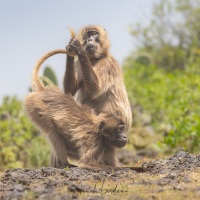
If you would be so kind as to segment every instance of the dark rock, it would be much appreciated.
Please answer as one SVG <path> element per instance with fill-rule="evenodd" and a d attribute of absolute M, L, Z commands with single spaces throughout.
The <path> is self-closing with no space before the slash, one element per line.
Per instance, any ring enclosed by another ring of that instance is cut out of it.
<path fill-rule="evenodd" d="M 101 184 L 104 180 L 114 182 L 114 180 L 116 184 L 128 182 L 129 185 L 157 185 L 156 192 L 160 192 L 164 190 L 166 185 L 171 189 L 178 190 L 186 190 L 187 184 L 193 181 L 188 171 L 196 170 L 200 165 L 200 156 L 193 156 L 186 152 L 181 151 L 166 159 L 151 160 L 150 162 L 145 162 L 141 165 L 145 168 L 147 174 L 158 175 L 163 174 L 165 178 L 160 178 L 157 180 L 150 180 L 142 175 L 143 180 L 139 181 L 134 181 L 136 172 L 129 169 L 114 171 L 95 171 L 79 168 L 71 168 L 70 170 L 51 168 L 53 167 L 45 167 L 36 170 L 30 169 L 16 169 L 8 170 L 1 175 L 0 182 L 0 194 L 3 190 L 3 199 L 22 199 L 26 197 L 29 192 L 32 199 L 49 199 L 47 200 L 56 199 L 86 199 L 95 200 L 102 199 L 101 195 L 95 195 L 100 193 L 101 189 L 99 185 L 95 188 L 95 183 Z M 199 187 L 194 185 L 194 192 L 197 197 L 200 192 Z M 135 195 L 131 195 L 128 199 L 143 199 L 142 197 Z M 104 195 L 103 199 L 109 199 L 110 195 Z M 92 180 L 94 184 L 87 184 L 88 180 Z M 86 193 L 90 196 L 83 195 L 79 195 L 79 193 Z M 148 196 L 151 199 L 156 199 L 157 197 Z M 142 150 L 138 154 L 143 155 Z"/>
<path fill-rule="evenodd" d="M 148 162 L 143 163 L 142 165 L 145 170 L 148 171 L 153 174 L 168 174 L 171 172 L 178 171 L 180 172 L 198 167 L 199 167 L 200 163 L 198 156 L 195 156 L 191 155 L 187 152 L 179 151 L 181 152 L 179 152 L 175 154 L 171 157 L 165 160 L 154 160 L 147 163 Z"/>

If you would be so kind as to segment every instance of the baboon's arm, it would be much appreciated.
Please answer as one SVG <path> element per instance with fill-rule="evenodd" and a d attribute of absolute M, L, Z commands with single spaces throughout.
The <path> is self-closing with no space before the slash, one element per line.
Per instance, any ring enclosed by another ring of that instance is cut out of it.
<path fill-rule="evenodd" d="M 98 84 L 98 80 L 96 75 L 94 71 L 86 53 L 82 47 L 79 40 L 77 39 L 73 39 L 75 40 L 71 40 L 69 44 L 73 49 L 78 57 L 81 66 L 84 82 L 87 88 L 89 93 L 94 94 L 99 89 Z"/>
<path fill-rule="evenodd" d="M 68 55 L 67 54 L 66 65 L 66 69 L 64 77 L 64 90 L 65 94 L 70 93 L 72 96 L 76 93 L 77 89 L 77 82 L 75 74 L 74 63 L 74 57 L 72 57 Z"/>

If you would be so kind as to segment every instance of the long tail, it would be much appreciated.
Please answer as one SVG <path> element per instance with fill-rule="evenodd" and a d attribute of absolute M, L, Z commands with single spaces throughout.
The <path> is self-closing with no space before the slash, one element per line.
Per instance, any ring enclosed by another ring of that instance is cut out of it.
<path fill-rule="evenodd" d="M 39 70 L 44 61 L 50 57 L 56 54 L 61 54 L 59 53 L 65 54 L 67 53 L 65 49 L 59 49 L 57 50 L 51 51 L 47 53 L 42 57 L 40 59 L 36 64 L 33 71 L 32 78 L 32 90 L 35 91 L 41 91 L 45 89 L 45 87 L 42 81 L 40 80 L 39 75 Z"/>
<path fill-rule="evenodd" d="M 42 57 L 40 59 L 36 64 L 33 71 L 32 78 L 32 90 L 35 91 L 41 91 L 45 89 L 45 87 L 43 83 L 40 79 L 38 74 L 41 67 L 41 66 L 45 60 L 54 55 L 62 53 L 63 54 L 67 54 L 71 56 L 75 56 L 73 52 L 68 48 L 66 50 L 64 49 L 60 49 L 51 51 L 47 53 Z M 70 31 L 69 29 L 71 36 L 71 38 L 75 38 L 76 36 L 74 30 L 70 28 Z"/>

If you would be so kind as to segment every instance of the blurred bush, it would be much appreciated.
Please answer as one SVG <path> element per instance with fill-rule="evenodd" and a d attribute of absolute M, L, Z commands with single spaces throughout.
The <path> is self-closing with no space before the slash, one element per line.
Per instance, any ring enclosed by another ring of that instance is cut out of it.
<path fill-rule="evenodd" d="M 163 135 L 164 139 L 160 141 L 160 145 L 166 144 L 165 148 L 168 151 L 179 149 L 183 149 L 192 152 L 196 151 L 200 146 L 200 104 L 200 75 L 189 70 L 176 70 L 172 72 L 167 72 L 160 68 L 159 70 L 155 65 L 145 66 L 134 61 L 128 60 L 126 61 L 124 69 L 124 73 L 125 81 L 131 102 L 133 109 L 133 120 L 134 126 L 143 126 L 144 119 L 140 120 L 138 116 L 137 106 L 141 106 L 140 117 L 143 113 L 147 113 L 151 116 L 151 120 L 147 123 L 152 126 L 156 133 L 159 133 Z"/>
<path fill-rule="evenodd" d="M 200 0 L 182 0 L 168 1 L 162 0 L 153 6 L 152 14 L 148 22 L 144 24 L 138 23 L 131 26 L 131 33 L 137 45 L 134 52 L 130 53 L 124 63 L 124 72 L 125 80 L 133 110 L 133 125 L 143 127 L 140 131 L 138 135 L 141 136 L 141 131 L 147 128 L 158 134 L 153 134 L 155 141 L 157 135 L 159 142 L 153 147 L 170 152 L 175 151 L 178 149 L 183 149 L 192 152 L 199 150 L 200 126 L 200 69 L 199 65 L 200 61 Z M 147 124 L 144 119 L 147 115 L 149 119 Z M 137 137 L 133 142 L 140 141 Z M 139 146 L 135 144 L 136 148 Z"/>
<path fill-rule="evenodd" d="M 33 126 L 27 117 L 24 113 L 22 106 L 22 102 L 15 97 L 5 97 L 0 108 L 0 170 L 11 168 L 26 167 L 35 167 L 46 166 L 48 165 L 49 151 L 48 145 L 47 145 L 45 140 L 39 134 Z"/>
<path fill-rule="evenodd" d="M 0 171 L 9 168 L 15 168 L 20 167 L 25 168 L 29 167 L 34 168 L 44 166 L 49 166 L 49 157 L 50 153 L 49 146 L 46 141 L 36 129 L 34 125 L 30 121 L 23 108 L 23 102 L 19 100 L 15 97 L 4 97 L 2 104 L 0 107 Z M 43 73 L 41 78 L 45 85 L 54 83 L 53 84 L 57 85 L 58 83 L 56 75 L 53 70 L 50 66 L 46 66 Z M 29 90 L 31 91 L 31 87 Z"/>
<path fill-rule="evenodd" d="M 141 54 L 149 54 L 152 60 L 157 67 L 162 68 L 166 70 L 181 69 L 185 69 L 186 65 L 194 63 L 200 54 L 200 0 L 180 0 L 170 1 L 162 0 L 155 4 L 153 8 L 152 14 L 148 22 L 144 25 L 140 23 L 136 23 L 130 27 L 132 36 L 137 45 L 137 49 L 132 56 L 136 56 L 140 53 Z"/>
<path fill-rule="evenodd" d="M 58 82 L 56 74 L 53 69 L 49 66 L 46 66 L 44 69 L 43 75 L 42 75 L 41 79 L 42 79 L 44 84 L 47 85 L 53 84 L 57 86 L 58 84 Z"/>

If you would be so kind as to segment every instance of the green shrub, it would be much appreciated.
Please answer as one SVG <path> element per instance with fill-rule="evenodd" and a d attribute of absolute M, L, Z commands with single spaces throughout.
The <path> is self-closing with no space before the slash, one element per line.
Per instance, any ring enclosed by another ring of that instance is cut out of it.
<path fill-rule="evenodd" d="M 26 167 L 37 167 L 45 165 L 48 165 L 48 158 L 49 150 L 48 146 L 45 141 L 36 130 L 27 117 L 24 113 L 22 106 L 22 102 L 15 97 L 5 97 L 1 106 L 0 107 L 0 169 L 2 170 L 7 168 Z"/>
<path fill-rule="evenodd" d="M 200 41 L 199 33 L 200 27 L 200 4 L 199 0 L 177 0 L 171 1 L 161 0 L 154 4 L 151 13 L 151 15 L 146 23 L 137 22 L 130 27 L 131 33 L 136 44 L 136 50 L 132 56 L 138 55 L 139 53 L 144 54 L 148 54 L 151 56 L 152 60 L 157 67 L 162 68 L 168 71 L 176 69 L 184 69 L 189 64 L 193 63 L 199 55 Z"/>
<path fill-rule="evenodd" d="M 152 125 L 158 134 L 160 131 L 160 127 L 164 124 L 165 126 L 170 128 L 164 136 L 162 143 L 167 145 L 168 151 L 178 149 L 182 149 L 193 152 L 200 147 L 200 77 L 198 73 L 195 73 L 191 70 L 176 70 L 172 72 L 167 72 L 164 70 L 155 66 L 151 65 L 147 67 L 128 59 L 125 64 L 124 71 L 125 81 L 131 102 L 136 105 L 140 105 L 144 111 L 151 114 L 152 118 Z M 133 67 L 126 67 L 131 66 Z"/>

